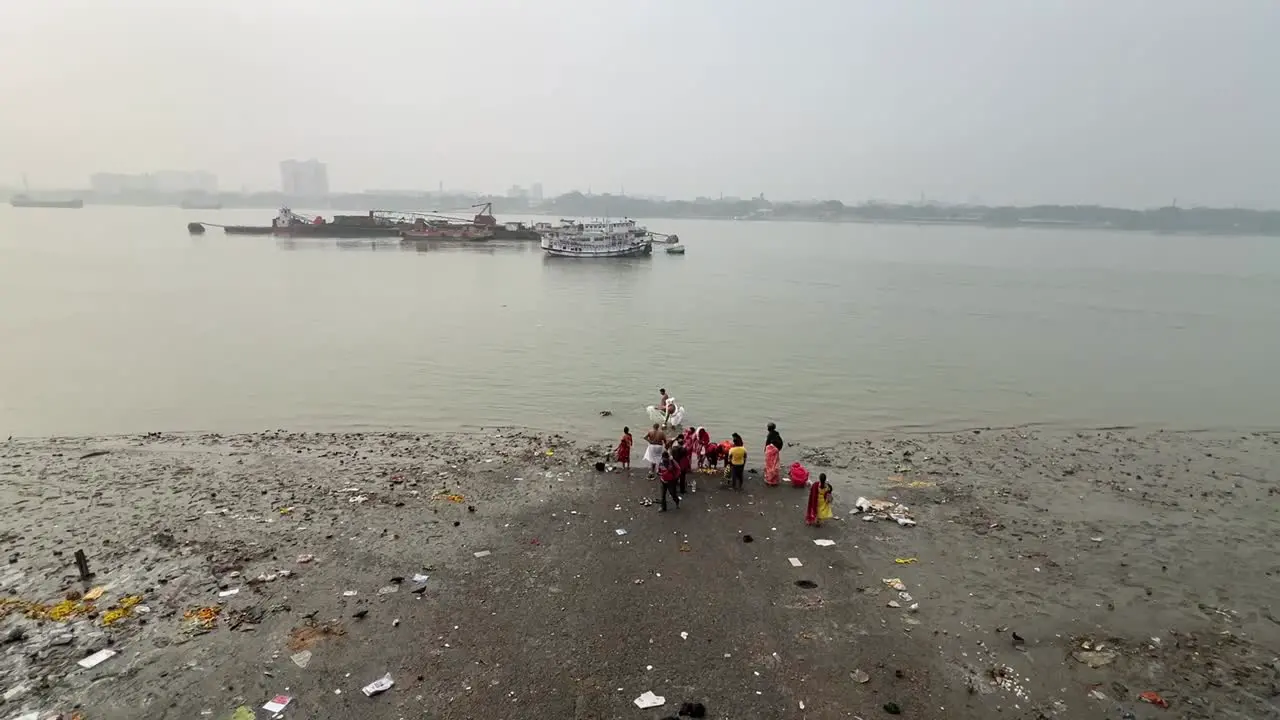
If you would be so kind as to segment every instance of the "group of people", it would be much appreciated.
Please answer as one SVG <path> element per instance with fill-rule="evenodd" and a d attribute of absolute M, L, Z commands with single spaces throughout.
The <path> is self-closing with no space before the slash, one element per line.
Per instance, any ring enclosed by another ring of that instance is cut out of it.
<path fill-rule="evenodd" d="M 688 476 L 693 467 L 717 470 L 723 463 L 732 489 L 739 491 L 743 489 L 748 454 L 742 436 L 735 431 L 728 440 L 714 442 L 705 427 L 686 428 L 679 432 L 672 431 L 663 423 L 655 422 L 644 437 L 647 444 L 643 461 L 650 466 L 649 476 L 658 478 L 660 485 L 660 511 L 668 511 L 668 495 L 678 509 L 682 496 L 689 492 L 696 492 L 696 481 L 690 482 Z M 817 526 L 832 516 L 833 492 L 824 472 L 811 486 L 808 482 L 808 472 L 796 463 L 788 474 L 795 487 L 809 487 L 809 501 L 806 508 L 806 523 Z M 775 424 L 769 422 L 767 428 L 764 455 L 764 480 L 767 485 L 774 486 L 781 484 L 781 453 L 785 444 Z M 634 441 L 629 427 L 625 427 L 615 452 L 615 461 L 625 468 L 630 469 Z M 659 407 L 666 408 L 673 403 L 663 388 Z"/>

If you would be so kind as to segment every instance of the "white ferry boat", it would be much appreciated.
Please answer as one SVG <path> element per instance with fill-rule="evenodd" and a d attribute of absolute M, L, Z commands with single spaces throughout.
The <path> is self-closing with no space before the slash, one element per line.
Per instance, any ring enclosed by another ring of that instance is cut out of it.
<path fill-rule="evenodd" d="M 611 257 L 626 257 L 652 254 L 652 240 L 647 229 L 638 225 L 634 220 L 625 219 L 619 221 L 595 220 L 572 223 L 562 222 L 559 226 L 541 231 L 541 247 L 548 255 L 562 257 L 594 258 Z"/>

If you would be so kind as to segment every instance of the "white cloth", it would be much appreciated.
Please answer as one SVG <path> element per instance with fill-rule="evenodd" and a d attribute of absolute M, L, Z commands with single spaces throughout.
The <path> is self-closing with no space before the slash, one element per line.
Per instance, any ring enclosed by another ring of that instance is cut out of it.
<path fill-rule="evenodd" d="M 645 452 L 644 458 L 644 462 L 648 464 L 659 464 L 662 459 L 664 448 L 661 444 L 649 444 Z"/>

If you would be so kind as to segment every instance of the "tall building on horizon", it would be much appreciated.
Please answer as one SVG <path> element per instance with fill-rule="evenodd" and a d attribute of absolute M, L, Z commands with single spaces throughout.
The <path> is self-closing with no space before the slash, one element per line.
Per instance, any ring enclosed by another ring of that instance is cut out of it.
<path fill-rule="evenodd" d="M 281 176 L 281 188 L 283 193 L 288 196 L 299 197 L 323 197 L 329 194 L 329 182 L 326 164 L 314 159 L 303 161 L 290 159 L 280 162 Z"/>

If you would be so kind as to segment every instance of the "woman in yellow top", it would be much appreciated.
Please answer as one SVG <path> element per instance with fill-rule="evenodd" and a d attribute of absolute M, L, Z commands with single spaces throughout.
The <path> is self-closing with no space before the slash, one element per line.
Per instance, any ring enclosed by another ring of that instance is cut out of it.
<path fill-rule="evenodd" d="M 735 432 L 732 436 L 733 445 L 730 449 L 728 454 L 730 470 L 731 487 L 736 490 L 741 490 L 743 486 L 747 452 L 742 437 Z"/>

